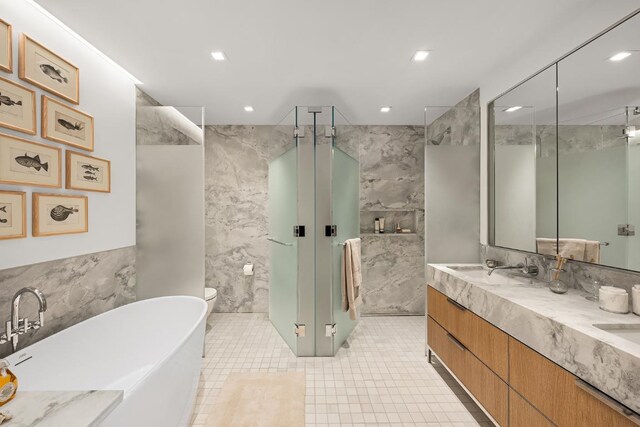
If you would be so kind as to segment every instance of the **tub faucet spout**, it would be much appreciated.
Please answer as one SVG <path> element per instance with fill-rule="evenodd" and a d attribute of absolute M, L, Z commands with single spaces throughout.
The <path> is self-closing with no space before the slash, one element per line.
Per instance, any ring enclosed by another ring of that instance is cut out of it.
<path fill-rule="evenodd" d="M 0 344 L 5 343 L 9 340 L 11 340 L 13 352 L 17 350 L 19 335 L 23 334 L 33 329 L 38 329 L 44 325 L 44 313 L 47 309 L 47 304 L 45 296 L 40 290 L 33 287 L 26 287 L 19 290 L 14 296 L 12 301 L 11 318 L 5 325 L 6 331 L 0 338 Z M 38 315 L 39 319 L 36 321 L 29 321 L 28 318 L 20 318 L 19 313 L 19 308 L 22 295 L 26 293 L 31 293 L 37 298 L 39 305 Z"/>

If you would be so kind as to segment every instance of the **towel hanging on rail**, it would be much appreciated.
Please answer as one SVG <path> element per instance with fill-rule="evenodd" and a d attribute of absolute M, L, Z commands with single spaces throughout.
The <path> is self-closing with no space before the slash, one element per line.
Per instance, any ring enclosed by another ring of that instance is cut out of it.
<path fill-rule="evenodd" d="M 355 238 L 346 240 L 343 248 L 342 259 L 341 285 L 342 291 L 342 310 L 349 313 L 351 320 L 356 320 L 357 316 L 357 308 L 362 301 L 361 292 L 362 277 L 361 268 L 361 238 Z"/>

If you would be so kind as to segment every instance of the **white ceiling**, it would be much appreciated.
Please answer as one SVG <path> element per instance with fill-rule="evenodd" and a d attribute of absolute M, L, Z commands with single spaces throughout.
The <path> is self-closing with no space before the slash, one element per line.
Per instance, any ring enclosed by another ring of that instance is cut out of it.
<path fill-rule="evenodd" d="M 423 124 L 424 105 L 452 105 L 479 86 L 485 75 L 505 67 L 536 45 L 540 37 L 575 16 L 576 9 L 582 14 L 600 0 L 501 0 L 481 1 L 459 0 L 341 0 L 225 0 L 160 1 L 156 0 L 36 0 L 45 8 L 142 81 L 144 90 L 166 105 L 205 105 L 208 124 L 275 124 L 295 105 L 336 105 L 353 124 Z M 410 62 L 411 55 L 418 49 L 432 50 L 432 54 L 422 63 Z M 214 62 L 209 53 L 214 50 L 223 50 L 229 58 L 228 62 Z M 384 105 L 394 106 L 389 114 L 381 114 L 378 109 Z M 253 105 L 254 113 L 243 112 L 244 105 Z"/>

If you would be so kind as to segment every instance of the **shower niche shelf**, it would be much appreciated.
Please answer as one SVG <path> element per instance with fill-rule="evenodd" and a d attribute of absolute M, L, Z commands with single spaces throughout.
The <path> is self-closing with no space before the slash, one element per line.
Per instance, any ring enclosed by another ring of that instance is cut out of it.
<path fill-rule="evenodd" d="M 360 233 L 364 236 L 405 236 L 416 235 L 418 209 L 373 209 L 371 210 L 362 210 L 360 213 L 360 222 L 361 226 Z M 384 233 L 374 233 L 374 224 L 375 218 L 380 218 L 385 217 L 385 222 Z M 396 226 L 399 222 L 401 228 L 410 229 L 411 233 L 395 233 Z"/>

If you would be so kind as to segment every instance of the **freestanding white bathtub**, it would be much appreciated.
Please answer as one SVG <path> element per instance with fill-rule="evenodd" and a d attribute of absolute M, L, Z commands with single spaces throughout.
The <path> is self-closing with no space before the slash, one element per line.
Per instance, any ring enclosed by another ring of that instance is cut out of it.
<path fill-rule="evenodd" d="M 173 296 L 140 301 L 103 313 L 64 330 L 13 354 L 7 358 L 19 382 L 18 397 L 21 390 L 124 390 L 123 400 L 100 426 L 111 427 L 147 426 L 162 427 L 188 426 L 197 390 L 201 366 L 207 306 L 203 299 L 184 296 Z"/>

